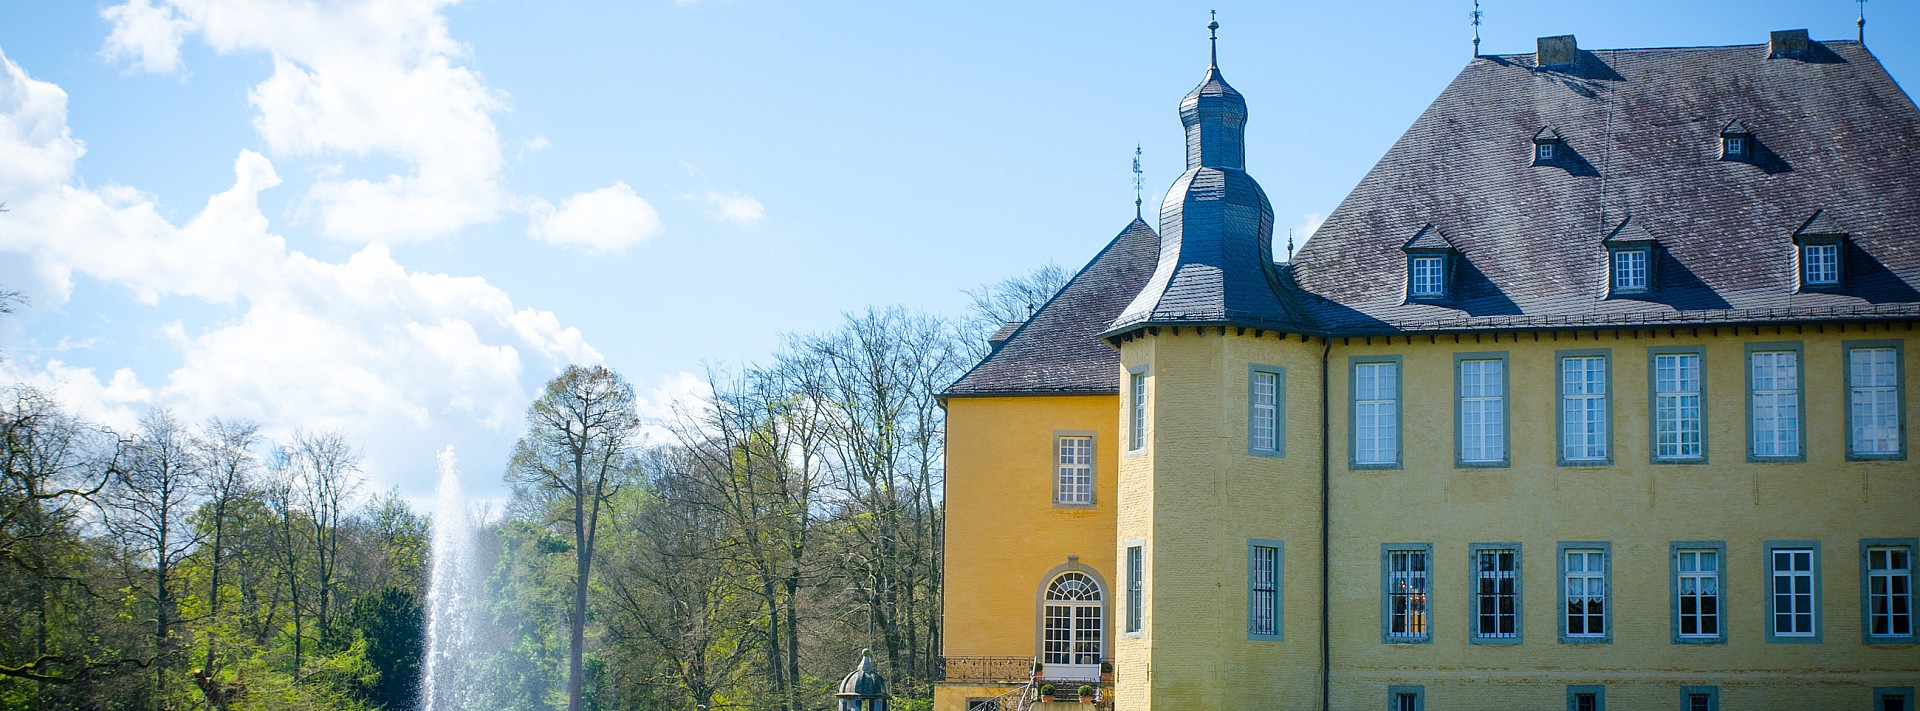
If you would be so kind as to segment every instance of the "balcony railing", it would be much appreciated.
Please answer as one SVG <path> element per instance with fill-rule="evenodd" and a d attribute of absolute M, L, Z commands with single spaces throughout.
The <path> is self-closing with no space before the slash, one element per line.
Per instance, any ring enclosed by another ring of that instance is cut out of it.
<path fill-rule="evenodd" d="M 1029 657 L 950 656 L 941 658 L 940 679 L 944 681 L 970 683 L 1002 683 L 1025 684 L 1032 678 L 1033 659 Z"/>

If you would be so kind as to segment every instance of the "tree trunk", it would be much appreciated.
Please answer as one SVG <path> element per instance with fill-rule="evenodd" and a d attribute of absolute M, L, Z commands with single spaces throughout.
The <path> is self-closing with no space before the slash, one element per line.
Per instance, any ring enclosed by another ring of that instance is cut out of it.
<path fill-rule="evenodd" d="M 583 711 L 583 677 L 584 625 L 586 613 L 589 571 L 592 553 L 587 528 L 584 495 L 584 476 L 577 475 L 574 502 L 574 519 L 576 568 L 569 633 L 570 637 L 568 682 L 568 711 Z"/>

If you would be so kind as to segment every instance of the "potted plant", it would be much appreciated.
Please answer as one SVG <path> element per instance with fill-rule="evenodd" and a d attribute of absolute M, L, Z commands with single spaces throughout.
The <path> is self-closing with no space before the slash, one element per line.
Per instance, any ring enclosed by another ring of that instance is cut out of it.
<path fill-rule="evenodd" d="M 1084 684 L 1077 689 L 1078 699 L 1081 703 L 1093 703 L 1095 696 L 1095 690 L 1093 686 Z"/>
<path fill-rule="evenodd" d="M 1055 693 L 1055 686 L 1050 684 L 1043 684 L 1040 688 L 1040 694 L 1043 701 L 1048 702 L 1054 701 Z"/>
<path fill-rule="evenodd" d="M 1100 665 L 1100 680 L 1102 684 L 1111 684 L 1113 680 L 1114 669 L 1112 661 L 1102 661 Z"/>

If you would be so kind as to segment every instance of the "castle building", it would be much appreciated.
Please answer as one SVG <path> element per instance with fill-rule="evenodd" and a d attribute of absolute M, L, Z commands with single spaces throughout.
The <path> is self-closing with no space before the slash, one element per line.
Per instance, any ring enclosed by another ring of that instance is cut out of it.
<path fill-rule="evenodd" d="M 1123 711 L 1553 709 L 1845 709 L 1913 711 L 1920 674 L 1913 596 L 1920 499 L 1911 406 L 1920 378 L 1909 364 L 1920 295 L 1920 111 L 1860 41 L 1812 41 L 1803 30 L 1775 32 L 1764 45 L 1586 51 L 1570 36 L 1541 38 L 1536 54 L 1475 57 L 1288 262 L 1273 261 L 1271 206 L 1244 161 L 1248 105 L 1214 62 L 1178 107 L 1188 155 L 1153 224 L 1136 218 L 1028 320 L 995 334 L 992 353 L 948 389 L 944 656 L 938 711 L 1014 711 L 1083 700 Z"/>

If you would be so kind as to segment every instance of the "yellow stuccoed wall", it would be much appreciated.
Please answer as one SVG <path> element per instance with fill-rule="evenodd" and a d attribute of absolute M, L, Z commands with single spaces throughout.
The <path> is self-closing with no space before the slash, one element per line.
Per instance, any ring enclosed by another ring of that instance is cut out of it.
<path fill-rule="evenodd" d="M 1332 709 L 1383 707 L 1391 684 L 1424 686 L 1426 709 L 1563 708 L 1569 684 L 1605 684 L 1609 709 L 1677 708 L 1681 685 L 1719 686 L 1720 708 L 1869 709 L 1874 686 L 1920 686 L 1920 646 L 1861 643 L 1860 539 L 1920 537 L 1920 466 L 1908 461 L 1845 461 L 1842 341 L 1898 339 L 1905 343 L 1908 418 L 1920 383 L 1911 330 L 1868 327 L 1721 329 L 1569 333 L 1452 339 L 1335 340 L 1330 359 L 1331 441 Z M 1806 463 L 1747 462 L 1746 343 L 1798 342 L 1803 348 Z M 1707 465 L 1649 464 L 1648 348 L 1704 346 Z M 1613 466 L 1557 467 L 1555 353 L 1572 349 L 1606 349 L 1612 353 Z M 1454 467 L 1454 354 L 1501 351 L 1509 356 L 1511 462 L 1507 469 L 1466 469 Z M 1347 471 L 1350 356 L 1397 355 L 1403 357 L 1404 469 Z M 1820 540 L 1820 644 L 1765 644 L 1765 540 Z M 1680 645 L 1671 643 L 1669 543 L 1673 541 L 1722 541 L 1726 645 Z M 1611 541 L 1611 644 L 1560 644 L 1557 542 L 1561 541 Z M 1469 543 L 1521 542 L 1523 645 L 1470 645 Z M 1381 643 L 1381 543 L 1432 543 L 1431 644 Z M 1908 452 L 1915 455 L 1915 427 L 1908 425 Z"/>
<path fill-rule="evenodd" d="M 947 403 L 946 549 L 943 624 L 943 656 L 1036 657 L 1039 595 L 1049 572 L 1068 564 L 1071 556 L 1104 583 L 1108 607 L 1107 656 L 1112 656 L 1113 614 L 1118 609 L 1114 555 L 1118 397 L 1110 395 L 1089 395 L 950 398 Z M 1095 436 L 1095 507 L 1063 508 L 1052 503 L 1056 433 L 1090 433 Z M 990 696 L 991 687 L 950 684 L 936 688 L 936 709 L 962 709 L 967 696 Z"/>
<path fill-rule="evenodd" d="M 1920 387 L 1913 331 L 1885 325 L 1480 335 L 1322 341 L 1169 329 L 1122 344 L 1122 369 L 1146 368 L 1150 405 L 1146 451 L 1127 453 L 1125 399 L 1105 396 L 958 398 L 949 401 L 946 656 L 1034 656 L 1038 589 L 1047 573 L 1076 555 L 1107 584 L 1109 636 L 1119 711 L 1319 708 L 1320 694 L 1320 457 L 1323 432 L 1330 440 L 1330 709 L 1384 708 L 1390 684 L 1422 687 L 1425 709 L 1565 708 L 1567 685 L 1604 684 L 1608 709 L 1677 709 L 1682 686 L 1717 686 L 1721 708 L 1868 709 L 1874 687 L 1920 687 L 1920 645 L 1866 645 L 1861 641 L 1860 539 L 1920 537 L 1920 427 L 1907 426 L 1907 461 L 1853 462 L 1845 460 L 1843 342 L 1897 340 L 1905 345 L 1905 399 L 1909 419 Z M 1802 350 L 1806 462 L 1750 463 L 1747 459 L 1746 344 L 1798 342 Z M 1649 463 L 1648 348 L 1696 345 L 1705 348 L 1708 464 Z M 1611 353 L 1612 466 L 1557 466 L 1556 352 L 1589 348 Z M 1510 467 L 1484 469 L 1455 467 L 1454 360 L 1461 353 L 1502 353 L 1508 358 Z M 1391 354 L 1402 358 L 1403 467 L 1390 470 L 1348 470 L 1350 358 Z M 1821 542 L 1821 644 L 1766 644 L 1763 542 L 1805 539 Z M 1726 645 L 1675 645 L 1670 638 L 1670 541 L 1722 541 Z M 1522 645 L 1470 645 L 1469 545 L 1480 541 L 1522 544 Z M 1611 543 L 1611 644 L 1560 643 L 1557 542 L 1604 541 Z M 1381 643 L 1382 543 L 1432 543 L 1431 644 Z M 1246 634 L 1247 539 L 1284 540 L 1284 641 L 1249 641 Z M 1285 367 L 1287 454 L 1283 459 L 1249 456 L 1245 450 L 1248 364 Z M 1096 508 L 1068 511 L 1051 505 L 1052 437 L 1064 429 L 1096 432 Z M 1147 565 L 1143 633 L 1122 636 L 1121 550 L 1141 540 Z M 937 687 L 937 710 L 963 711 L 964 699 L 1010 688 L 949 683 Z M 1330 406 L 1323 424 L 1319 396 L 1324 347 Z"/>
<path fill-rule="evenodd" d="M 1122 452 L 1117 551 L 1143 539 L 1146 564 L 1142 634 L 1122 637 L 1117 658 L 1116 708 L 1122 711 L 1161 709 L 1311 709 L 1319 706 L 1321 441 L 1319 410 L 1321 345 L 1274 336 L 1226 335 L 1215 330 L 1161 328 L 1159 335 L 1129 341 L 1121 347 L 1122 369 L 1146 368 L 1151 412 L 1145 452 Z M 1251 641 L 1247 633 L 1248 547 L 1251 538 L 1283 542 L 1283 640 Z M 1285 369 L 1286 456 L 1251 456 L 1247 447 L 1249 366 L 1256 363 Z M 1125 428 L 1124 402 L 1118 421 Z"/>

